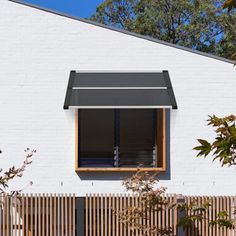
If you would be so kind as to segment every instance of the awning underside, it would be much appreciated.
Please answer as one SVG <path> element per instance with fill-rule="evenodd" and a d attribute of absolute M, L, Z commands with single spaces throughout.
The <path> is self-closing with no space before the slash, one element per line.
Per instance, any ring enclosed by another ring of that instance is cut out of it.
<path fill-rule="evenodd" d="M 168 72 L 166 71 L 154 73 L 83 73 L 72 71 L 70 75 L 64 106 L 64 109 L 73 108 L 83 109 L 94 108 L 170 108 L 177 109 L 177 105 L 171 84 Z"/>

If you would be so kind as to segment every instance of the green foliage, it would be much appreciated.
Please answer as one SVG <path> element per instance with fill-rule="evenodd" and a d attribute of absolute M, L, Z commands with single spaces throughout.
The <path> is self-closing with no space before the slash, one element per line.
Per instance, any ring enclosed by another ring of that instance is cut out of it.
<path fill-rule="evenodd" d="M 228 14 L 227 11 L 222 11 L 223 0 L 196 0 L 192 1 L 188 0 L 131 0 L 105 0 L 97 9 L 96 13 L 91 18 L 92 20 L 109 25 L 115 26 L 123 29 L 169 42 L 183 46 L 229 58 L 231 58 L 233 53 L 236 51 L 236 29 L 235 25 L 236 19 L 235 11 L 233 8 Z"/>
<path fill-rule="evenodd" d="M 183 204 L 178 205 L 178 208 L 182 211 L 186 212 L 187 214 L 179 220 L 178 225 L 178 227 L 183 227 L 184 231 L 185 230 L 194 226 L 196 222 L 205 220 L 209 220 L 210 227 L 211 226 L 215 225 L 219 227 L 224 227 L 228 229 L 233 229 L 234 227 L 234 221 L 231 219 L 226 211 L 222 211 L 217 214 L 216 219 L 215 219 L 211 221 L 210 220 L 206 218 L 206 212 L 210 209 L 211 205 L 210 201 L 206 201 L 202 204 L 200 206 L 197 202 L 193 201 L 189 204 Z"/>
<path fill-rule="evenodd" d="M 226 227 L 228 229 L 234 229 L 234 221 L 231 219 L 229 219 L 229 216 L 227 212 L 225 211 L 221 211 L 223 212 L 219 212 L 217 215 L 216 220 L 215 220 L 209 223 L 212 225 L 216 225 L 220 227 Z"/>
<path fill-rule="evenodd" d="M 213 158 L 214 162 L 216 160 L 218 160 L 221 162 L 222 166 L 229 165 L 227 166 L 235 165 L 236 163 L 236 125 L 235 127 L 236 116 L 232 115 L 221 118 L 217 117 L 214 115 L 215 116 L 210 116 L 208 120 L 208 125 L 213 127 L 216 134 L 216 136 L 213 142 L 210 142 L 202 139 L 198 139 L 198 141 L 200 145 L 195 147 L 194 150 L 195 150 L 199 151 L 197 155 L 198 156 L 203 156 L 205 157 L 212 153 Z"/>
<path fill-rule="evenodd" d="M 114 212 L 114 214 L 118 215 L 120 222 L 127 226 L 128 225 L 134 229 L 132 230 L 139 230 L 141 236 L 172 235 L 174 230 L 170 227 L 160 228 L 155 225 L 144 224 L 144 222 L 150 219 L 147 213 L 154 212 L 158 214 L 163 212 L 163 209 L 175 209 L 184 212 L 184 216 L 179 219 L 177 226 L 181 227 L 185 230 L 189 229 L 190 227 L 194 227 L 195 223 L 199 221 L 208 220 L 211 226 L 216 225 L 219 227 L 233 228 L 233 220 L 230 219 L 227 213 L 223 211 L 218 213 L 217 217 L 212 221 L 206 218 L 206 211 L 208 211 L 211 206 L 211 202 L 207 200 L 201 203 L 197 203 L 195 200 L 189 203 L 180 203 L 175 201 L 171 202 L 171 201 L 164 197 L 166 189 L 162 187 L 156 187 L 158 182 L 155 175 L 151 175 L 147 172 L 139 170 L 132 176 L 124 180 L 123 184 L 126 190 L 127 191 L 132 193 L 139 198 L 139 204 L 132 206 L 128 206 L 124 209 Z"/>
<path fill-rule="evenodd" d="M 179 204 L 178 207 L 180 211 L 188 212 L 187 213 L 187 214 L 179 220 L 178 224 L 179 228 L 181 226 L 185 230 L 189 228 L 194 225 L 196 221 L 200 221 L 205 219 L 205 213 L 208 209 L 210 207 L 210 203 L 207 201 L 202 204 L 203 205 L 199 205 L 194 201 L 193 201 L 189 204 Z"/>
<path fill-rule="evenodd" d="M 197 156 L 203 156 L 204 154 L 205 158 L 211 151 L 211 144 L 207 141 L 202 139 L 198 139 L 198 141 L 201 145 L 194 148 L 194 150 L 198 150 L 199 152 Z"/>

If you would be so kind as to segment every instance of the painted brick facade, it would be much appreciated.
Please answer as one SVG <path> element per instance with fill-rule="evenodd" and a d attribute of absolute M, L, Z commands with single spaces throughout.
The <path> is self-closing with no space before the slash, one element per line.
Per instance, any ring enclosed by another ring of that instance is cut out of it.
<path fill-rule="evenodd" d="M 78 175 L 74 172 L 74 145 L 75 114 L 73 110 L 63 110 L 63 106 L 70 70 L 127 71 L 153 71 L 168 70 L 170 75 L 178 106 L 178 110 L 171 110 L 170 171 L 160 176 L 161 184 L 168 187 L 168 192 L 188 194 L 215 194 L 219 195 L 236 194 L 236 190 L 232 187 L 236 180 L 236 170 L 232 168 L 221 168 L 218 163 L 211 164 L 211 160 L 206 160 L 194 158 L 196 153 L 191 149 L 196 145 L 196 138 L 202 137 L 211 138 L 212 133 L 211 128 L 206 127 L 206 121 L 208 114 L 215 114 L 221 116 L 236 112 L 236 72 L 232 64 L 153 42 L 92 25 L 10 2 L 6 0 L 0 0 L 0 148 L 4 151 L 0 158 L 1 167 L 6 168 L 14 164 L 20 165 L 24 157 L 24 148 L 29 147 L 37 149 L 33 164 L 27 170 L 23 178 L 12 185 L 25 186 L 30 180 L 34 182 L 33 186 L 26 188 L 25 192 L 74 192 L 79 195 L 91 192 L 122 192 L 121 179 L 125 174 L 111 173 L 90 173 Z"/>

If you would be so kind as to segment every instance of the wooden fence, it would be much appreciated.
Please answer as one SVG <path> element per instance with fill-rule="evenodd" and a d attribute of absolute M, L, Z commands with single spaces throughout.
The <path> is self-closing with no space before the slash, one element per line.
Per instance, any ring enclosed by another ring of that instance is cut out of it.
<path fill-rule="evenodd" d="M 0 196 L 0 236 L 142 236 L 142 232 L 134 228 L 133 225 L 125 225 L 120 223 L 118 215 L 115 212 L 140 204 L 140 199 L 134 196 L 118 195 L 88 195 L 85 197 L 76 197 L 73 195 L 42 195 L 22 195 L 18 197 Z M 179 212 L 176 208 L 170 209 L 164 209 L 161 211 L 148 212 L 146 219 L 139 220 L 139 224 L 151 226 L 154 225 L 160 228 L 172 227 L 173 232 L 170 236 L 176 235 L 181 236 L 236 236 L 236 230 L 229 230 L 210 225 L 209 220 L 215 220 L 219 211 L 226 211 L 230 217 L 234 217 L 233 213 L 236 205 L 236 197 L 196 197 L 171 195 L 164 198 L 173 203 L 184 202 L 189 204 L 194 201 L 200 205 L 208 200 L 212 204 L 205 213 L 205 220 L 196 222 L 197 223 L 185 232 L 180 228 L 177 227 L 178 218 L 183 216 L 183 212 Z M 189 214 L 189 212 L 185 212 L 184 214 Z"/>
<path fill-rule="evenodd" d="M 224 227 L 217 227 L 219 226 L 209 224 L 209 221 L 210 222 L 216 219 L 218 213 L 223 211 L 227 212 L 227 213 L 231 219 L 235 219 L 234 213 L 236 205 L 236 197 L 223 196 L 213 197 L 207 197 L 203 196 L 195 197 L 191 196 L 187 197 L 185 195 L 185 201 L 188 205 L 191 202 L 195 202 L 199 205 L 201 205 L 205 202 L 209 202 L 211 205 L 208 210 L 204 213 L 205 220 L 196 222 L 194 226 L 191 228 L 187 230 L 186 235 L 189 236 L 235 236 L 236 234 L 236 229 L 233 230 L 227 229 Z M 236 228 L 236 223 L 235 226 Z"/>
<path fill-rule="evenodd" d="M 140 206 L 140 201 L 139 197 L 126 196 L 120 195 L 115 196 L 111 195 L 106 196 L 96 195 L 90 195 L 85 197 L 85 210 L 86 208 L 85 217 L 85 232 L 86 232 L 85 236 L 130 236 L 134 235 L 137 236 L 142 235 L 142 232 L 136 229 L 134 229 L 134 225 L 125 225 L 120 223 L 118 214 L 114 214 L 118 211 L 121 211 L 126 208 L 131 206 Z M 172 235 L 176 235 L 177 213 L 176 209 L 168 210 L 170 209 L 164 209 L 163 211 L 147 212 L 147 216 L 138 223 L 144 225 L 150 226 L 155 224 L 160 228 L 164 228 L 167 226 L 171 227 L 175 230 Z M 168 200 L 172 202 L 177 202 L 176 196 L 168 196 Z"/>
<path fill-rule="evenodd" d="M 76 224 L 75 219 L 75 196 L 69 195 L 46 195 L 22 195 L 18 197 L 1 196 L 0 221 L 1 227 L 0 231 L 0 235 L 5 236 L 60 236 L 64 235 L 69 236 L 75 236 L 75 228 Z"/>

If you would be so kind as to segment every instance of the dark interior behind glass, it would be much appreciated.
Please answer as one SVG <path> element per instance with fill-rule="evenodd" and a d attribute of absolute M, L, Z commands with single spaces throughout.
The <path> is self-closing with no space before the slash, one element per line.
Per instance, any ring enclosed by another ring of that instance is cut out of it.
<path fill-rule="evenodd" d="M 144 167 L 154 167 L 155 159 L 155 155 L 154 151 L 156 144 L 156 110 L 148 109 L 122 109 L 118 110 L 106 109 L 87 109 L 79 111 L 79 167 L 98 168 L 106 167 L 135 168 L 141 164 Z M 113 151 L 117 148 L 119 155 L 118 155 Z"/>
<path fill-rule="evenodd" d="M 153 154 L 155 143 L 155 132 L 154 111 L 149 109 L 142 109 L 144 110 L 136 109 L 131 110 L 127 109 L 121 109 L 120 112 L 120 134 L 119 149 L 120 153 L 119 160 L 119 167 L 137 167 L 137 165 L 141 165 L 144 167 L 153 167 Z"/>
<path fill-rule="evenodd" d="M 79 167 L 114 167 L 114 110 L 93 109 L 89 110 L 80 110 L 79 115 Z"/>

